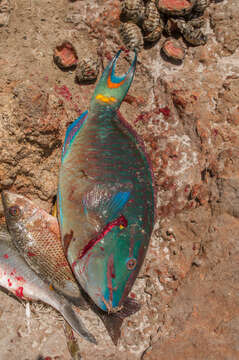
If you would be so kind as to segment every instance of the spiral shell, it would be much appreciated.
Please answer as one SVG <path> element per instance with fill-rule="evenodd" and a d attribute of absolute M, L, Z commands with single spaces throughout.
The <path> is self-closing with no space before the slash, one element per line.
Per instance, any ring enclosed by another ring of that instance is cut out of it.
<path fill-rule="evenodd" d="M 121 18 L 125 20 L 134 22 L 135 23 L 141 23 L 144 17 L 144 11 L 145 9 L 143 0 L 124 0 L 122 4 L 121 17 Z"/>
<path fill-rule="evenodd" d="M 86 82 L 94 82 L 97 78 L 99 71 L 99 60 L 97 57 L 89 56 L 88 57 L 82 58 L 79 62 L 76 69 L 76 78 L 79 83 Z"/>
<path fill-rule="evenodd" d="M 139 27 L 135 24 L 131 22 L 121 23 L 119 30 L 120 35 L 122 39 L 122 40 L 128 49 L 132 50 L 137 49 L 135 50 L 140 51 L 143 47 L 143 36 Z"/>

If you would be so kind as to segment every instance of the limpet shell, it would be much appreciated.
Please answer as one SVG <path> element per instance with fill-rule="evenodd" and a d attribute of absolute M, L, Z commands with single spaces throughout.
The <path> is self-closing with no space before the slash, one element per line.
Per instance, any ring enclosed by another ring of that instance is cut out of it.
<path fill-rule="evenodd" d="M 158 27 L 161 21 L 159 12 L 158 11 L 155 2 L 155 0 L 151 0 L 146 4 L 145 11 L 145 15 L 144 20 L 142 26 L 142 28 L 145 33 L 149 33 L 151 32 Z"/>
<path fill-rule="evenodd" d="M 90 56 L 88 56 L 81 59 L 80 60 L 77 66 L 76 71 L 76 78 L 79 83 L 84 82 L 94 82 L 97 78 L 99 71 L 99 67 L 100 63 L 98 57 Z"/>
<path fill-rule="evenodd" d="M 197 46 L 201 45 L 205 45 L 207 41 L 207 36 L 200 30 L 202 29 L 196 29 L 191 26 L 188 26 L 182 33 L 183 36 L 186 41 L 192 45 Z"/>
<path fill-rule="evenodd" d="M 159 11 L 168 15 L 183 16 L 190 13 L 192 10 L 196 0 L 156 0 L 156 4 Z"/>
<path fill-rule="evenodd" d="M 140 51 L 143 47 L 144 42 L 143 41 L 143 36 L 139 27 L 135 24 L 131 22 L 121 23 L 119 30 L 120 35 L 122 39 L 122 40 L 128 49 L 132 50 L 137 49 L 135 50 Z"/>
<path fill-rule="evenodd" d="M 58 66 L 59 67 L 64 70 L 68 69 L 75 68 L 78 62 L 78 58 L 77 53 L 74 47 L 70 42 L 65 40 L 59 45 L 57 45 L 54 51 L 53 57 L 54 61 Z"/>
<path fill-rule="evenodd" d="M 153 31 L 146 35 L 144 35 L 144 41 L 147 42 L 155 42 L 159 40 L 161 36 L 163 28 L 160 24 L 158 27 L 153 30 Z"/>
<path fill-rule="evenodd" d="M 173 60 L 176 63 L 181 63 L 183 60 L 185 56 L 185 51 L 181 44 L 176 40 L 172 38 L 170 38 L 165 41 L 161 49 L 163 53 L 169 60 Z"/>
<path fill-rule="evenodd" d="M 193 8 L 193 13 L 200 15 L 202 15 L 207 7 L 209 6 L 210 2 L 210 0 L 197 0 L 195 6 Z"/>
<path fill-rule="evenodd" d="M 143 0 L 125 0 L 122 2 L 121 9 L 121 17 L 122 19 L 127 21 L 131 21 L 135 23 L 141 23 L 144 17 L 144 13 L 145 9 Z"/>
<path fill-rule="evenodd" d="M 155 0 L 151 0 L 146 4 L 145 13 L 145 17 L 143 22 L 142 27 L 144 34 L 144 41 L 147 42 L 154 42 L 158 40 L 161 36 L 163 29 L 163 22 L 157 9 L 155 2 Z"/>

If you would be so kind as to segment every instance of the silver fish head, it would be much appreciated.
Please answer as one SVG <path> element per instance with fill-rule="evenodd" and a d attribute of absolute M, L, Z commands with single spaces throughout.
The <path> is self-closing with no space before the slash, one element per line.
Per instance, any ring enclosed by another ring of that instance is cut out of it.
<path fill-rule="evenodd" d="M 14 231 L 14 233 L 19 232 L 19 235 L 22 231 L 22 226 L 31 221 L 38 210 L 30 200 L 21 195 L 17 194 L 8 191 L 4 191 L 1 193 L 5 216 L 8 228 L 10 232 Z"/>

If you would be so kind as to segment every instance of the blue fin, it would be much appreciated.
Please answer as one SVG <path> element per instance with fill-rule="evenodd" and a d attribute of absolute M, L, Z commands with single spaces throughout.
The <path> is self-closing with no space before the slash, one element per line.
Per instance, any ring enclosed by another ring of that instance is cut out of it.
<path fill-rule="evenodd" d="M 102 217 L 108 222 L 116 218 L 121 212 L 128 201 L 131 193 L 131 189 L 125 187 L 114 191 L 110 191 L 107 187 L 101 186 L 94 186 L 89 192 L 85 194 L 82 200 L 84 211 L 86 213 L 89 211 L 94 211 L 92 212 L 97 213 Z"/>
<path fill-rule="evenodd" d="M 105 200 L 107 201 L 101 203 L 100 207 L 103 212 L 105 212 L 107 219 L 107 221 L 111 221 L 109 220 L 113 219 L 119 215 L 119 214 L 123 209 L 130 197 L 130 191 L 120 191 L 115 194 L 108 200 Z"/>
<path fill-rule="evenodd" d="M 61 160 L 63 161 L 65 156 L 79 131 L 86 120 L 88 115 L 88 111 L 86 111 L 79 116 L 67 129 L 63 146 Z"/>

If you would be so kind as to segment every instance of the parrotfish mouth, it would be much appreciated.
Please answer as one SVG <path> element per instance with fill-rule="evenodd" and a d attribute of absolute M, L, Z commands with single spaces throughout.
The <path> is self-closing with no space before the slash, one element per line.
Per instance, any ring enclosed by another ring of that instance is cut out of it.
<path fill-rule="evenodd" d="M 77 258 L 72 264 L 72 268 L 74 268 L 76 265 L 78 260 L 82 259 L 95 245 L 105 237 L 107 233 L 111 231 L 115 226 L 120 226 L 118 227 L 123 228 L 127 227 L 128 223 L 124 215 L 120 215 L 118 218 L 108 223 L 97 236 L 90 240 L 86 245 L 80 252 Z M 104 250 L 102 247 L 102 251 Z"/>

